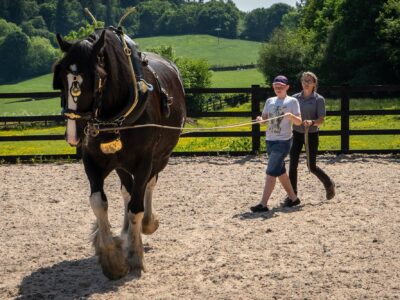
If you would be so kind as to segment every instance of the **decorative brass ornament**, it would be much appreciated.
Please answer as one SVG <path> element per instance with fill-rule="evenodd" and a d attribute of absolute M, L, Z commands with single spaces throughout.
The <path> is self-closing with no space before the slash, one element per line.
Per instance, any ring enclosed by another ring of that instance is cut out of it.
<path fill-rule="evenodd" d="M 120 139 L 121 138 L 119 138 L 107 143 L 101 143 L 100 146 L 101 151 L 105 154 L 113 154 L 117 152 L 122 149 L 122 143 Z"/>
<path fill-rule="evenodd" d="M 81 118 L 81 116 L 74 113 L 64 113 L 64 117 L 65 115 L 68 119 L 73 120 Z"/>
<path fill-rule="evenodd" d="M 79 82 L 75 79 L 72 83 L 70 90 L 70 92 L 73 97 L 77 97 L 81 95 L 81 91 Z"/>

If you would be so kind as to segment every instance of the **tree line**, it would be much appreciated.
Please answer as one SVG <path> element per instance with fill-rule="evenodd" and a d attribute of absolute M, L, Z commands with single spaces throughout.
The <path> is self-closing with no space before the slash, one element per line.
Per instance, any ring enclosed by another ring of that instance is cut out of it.
<path fill-rule="evenodd" d="M 292 82 L 298 82 L 299 74 L 306 69 L 316 72 L 320 79 L 320 84 L 385 84 L 398 83 L 400 78 L 400 0 L 299 0 L 295 8 L 281 3 L 275 4 L 269 8 L 258 8 L 248 13 L 241 12 L 231 0 L 194 1 L 190 0 L 33 0 L 1 0 L 0 5 L 0 83 L 43 74 L 49 72 L 53 63 L 61 54 L 57 49 L 55 33 L 58 32 L 71 38 L 77 38 L 93 29 L 87 24 L 92 21 L 84 15 L 83 8 L 88 7 L 95 17 L 106 25 L 116 25 L 120 18 L 129 7 L 136 6 L 138 12 L 129 16 L 124 23 L 125 31 L 134 38 L 138 37 L 181 34 L 209 34 L 222 37 L 247 39 L 264 42 L 258 60 L 258 66 L 268 82 L 277 74 L 286 74 Z"/>
<path fill-rule="evenodd" d="M 122 15 L 131 7 L 137 7 L 137 12 L 127 17 L 123 24 L 126 33 L 132 37 L 141 37 L 165 35 L 192 34 L 209 34 L 227 38 L 243 38 L 263 41 L 269 37 L 274 26 L 279 26 L 281 17 L 293 8 L 285 4 L 276 5 L 268 9 L 263 9 L 256 13 L 248 14 L 240 11 L 232 1 L 213 0 L 206 2 L 202 1 L 174 0 L 103 0 L 99 1 L 87 0 L 1 0 L 0 5 L 0 63 L 2 67 L 0 71 L 0 83 L 42 74 L 50 71 L 51 65 L 60 53 L 56 50 L 57 46 L 55 36 L 56 32 L 73 37 L 79 36 L 78 32 L 85 31 L 91 21 L 84 13 L 84 8 L 88 7 L 92 14 L 106 26 L 117 25 Z M 260 26 L 268 19 L 268 26 Z"/>
<path fill-rule="evenodd" d="M 295 10 L 291 11 L 283 17 L 281 26 L 275 30 L 269 41 L 263 45 L 259 59 L 259 67 L 269 81 L 277 74 L 283 73 L 287 75 L 293 83 L 297 83 L 300 73 L 305 70 L 310 70 L 316 72 L 320 79 L 320 83 L 324 85 L 331 85 L 348 84 L 352 85 L 379 84 L 399 84 L 400 74 L 400 0 L 376 0 L 372 1 L 358 0 L 303 0 L 298 2 Z"/>

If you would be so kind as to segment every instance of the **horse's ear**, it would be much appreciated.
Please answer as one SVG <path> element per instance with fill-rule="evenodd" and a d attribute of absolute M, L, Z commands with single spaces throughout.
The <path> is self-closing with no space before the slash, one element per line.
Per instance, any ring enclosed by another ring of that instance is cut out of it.
<path fill-rule="evenodd" d="M 97 42 L 93 45 L 93 54 L 96 58 L 101 51 L 105 43 L 105 36 L 106 30 L 103 30 L 100 37 Z"/>
<path fill-rule="evenodd" d="M 61 65 L 58 61 L 58 63 L 54 65 L 53 70 L 53 89 L 55 90 L 59 90 L 63 89 L 63 86 L 61 77 L 60 73 L 61 69 Z"/>
<path fill-rule="evenodd" d="M 63 52 L 68 52 L 68 51 L 72 45 L 72 44 L 67 41 L 66 42 L 58 32 L 56 35 L 56 37 L 57 41 L 60 48 Z"/>

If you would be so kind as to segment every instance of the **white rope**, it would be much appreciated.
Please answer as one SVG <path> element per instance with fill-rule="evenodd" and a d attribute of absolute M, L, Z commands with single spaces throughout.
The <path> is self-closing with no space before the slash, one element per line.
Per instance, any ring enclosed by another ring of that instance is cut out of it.
<path fill-rule="evenodd" d="M 275 117 L 274 117 L 267 119 L 261 121 L 253 120 L 250 122 L 241 123 L 229 125 L 210 127 L 206 127 L 200 128 L 202 127 L 195 128 L 197 127 L 191 128 L 177 127 L 155 124 L 142 124 L 138 125 L 126 126 L 110 128 L 97 129 L 98 132 L 111 131 L 123 130 L 139 128 L 153 127 L 167 129 L 184 131 L 182 130 L 191 130 L 191 131 L 183 133 L 181 133 L 181 135 L 190 133 L 198 131 L 213 130 L 232 128 L 241 127 L 256 124 L 261 124 L 269 122 L 269 121 L 277 119 L 282 118 L 288 115 L 288 113 L 286 113 L 286 114 Z"/>

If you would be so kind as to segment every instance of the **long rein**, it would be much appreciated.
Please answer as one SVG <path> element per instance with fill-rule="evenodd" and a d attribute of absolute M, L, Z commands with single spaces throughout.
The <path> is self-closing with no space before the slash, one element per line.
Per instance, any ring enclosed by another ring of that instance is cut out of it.
<path fill-rule="evenodd" d="M 143 124 L 128 126 L 124 126 L 108 128 L 96 128 L 94 129 L 97 133 L 111 131 L 118 131 L 130 129 L 144 128 L 149 127 L 153 127 L 167 129 L 183 131 L 184 130 L 188 130 L 188 132 L 182 132 L 181 135 L 182 135 L 198 131 L 214 130 L 231 128 L 240 127 L 257 124 L 261 124 L 269 122 L 276 119 L 282 118 L 288 115 L 288 113 L 275 117 L 269 118 L 261 121 L 253 120 L 250 122 L 239 123 L 230 125 L 210 127 L 187 128 L 170 126 L 157 124 Z"/>

